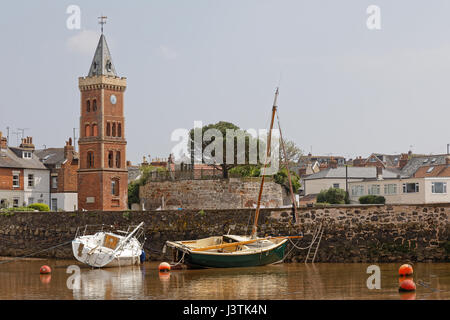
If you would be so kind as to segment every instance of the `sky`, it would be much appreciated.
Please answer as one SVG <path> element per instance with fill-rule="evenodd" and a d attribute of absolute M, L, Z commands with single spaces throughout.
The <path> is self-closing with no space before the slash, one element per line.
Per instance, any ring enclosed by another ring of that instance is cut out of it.
<path fill-rule="evenodd" d="M 207 124 L 223 121 L 231 122 L 243 129 L 264 129 L 268 126 L 275 88 L 279 87 L 278 109 L 284 138 L 294 141 L 305 153 L 342 156 L 350 158 L 378 153 L 395 154 L 411 150 L 416 153 L 444 154 L 450 139 L 450 3 L 446 0 L 423 1 L 351 0 L 198 0 L 92 1 L 2 1 L 0 13 L 0 93 L 0 130 L 5 134 L 10 126 L 10 145 L 16 145 L 18 128 L 24 129 L 25 136 L 32 136 L 36 148 L 62 147 L 79 125 L 80 101 L 78 77 L 87 76 L 100 33 L 97 16 L 108 16 L 104 31 L 118 76 L 127 77 L 128 85 L 125 95 L 125 136 L 127 140 L 127 159 L 135 163 L 141 162 L 143 157 L 166 158 L 178 142 L 171 141 L 171 133 L 178 128 L 192 129 L 195 120 Z M 71 5 L 80 7 L 80 29 L 68 29 L 67 21 L 71 15 L 66 9 Z M 373 15 L 366 10 L 373 4 L 379 8 L 379 29 L 368 29 L 367 20 Z"/>

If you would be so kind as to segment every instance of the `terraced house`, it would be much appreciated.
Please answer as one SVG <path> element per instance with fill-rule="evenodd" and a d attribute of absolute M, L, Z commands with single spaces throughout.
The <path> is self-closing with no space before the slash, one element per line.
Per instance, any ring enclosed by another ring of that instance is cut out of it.
<path fill-rule="evenodd" d="M 16 207 L 25 206 L 34 203 L 44 203 L 50 206 L 50 192 L 49 188 L 50 172 L 42 163 L 34 153 L 35 149 L 30 136 L 23 139 L 19 147 L 9 147 L 6 137 L 3 137 L 0 131 L 0 207 Z"/>
<path fill-rule="evenodd" d="M 395 171 L 390 171 L 390 175 L 383 175 L 383 170 L 378 170 L 379 174 L 375 177 L 366 178 L 359 181 L 353 181 L 349 183 L 349 192 L 350 198 L 353 203 L 358 203 L 359 196 L 368 195 L 379 195 L 385 197 L 386 203 L 411 204 L 450 203 L 450 194 L 448 190 L 450 183 L 450 155 L 431 155 L 411 158 L 405 166 L 395 174 Z"/>

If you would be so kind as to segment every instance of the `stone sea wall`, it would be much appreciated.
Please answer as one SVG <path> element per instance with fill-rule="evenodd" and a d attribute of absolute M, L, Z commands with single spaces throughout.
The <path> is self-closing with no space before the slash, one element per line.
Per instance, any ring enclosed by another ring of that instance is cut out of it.
<path fill-rule="evenodd" d="M 430 205 L 390 205 L 346 206 L 315 208 L 300 208 L 298 214 L 299 226 L 294 225 L 290 209 L 262 209 L 259 221 L 259 235 L 295 235 L 302 231 L 305 237 L 301 240 L 292 240 L 296 245 L 303 248 L 309 246 L 314 229 L 322 222 L 325 228 L 315 262 L 416 262 L 433 261 L 446 262 L 450 261 L 449 221 L 450 211 L 450 204 L 434 204 Z M 227 233 L 236 234 L 248 234 L 251 229 L 255 209 L 206 210 L 99 212 L 28 212 L 9 214 L 0 212 L 0 256 L 24 256 L 72 240 L 78 226 L 90 224 L 118 225 L 122 230 L 130 224 L 137 224 L 144 220 L 147 240 L 145 244 L 147 255 L 151 260 L 170 261 L 169 249 L 164 256 L 162 249 L 166 240 L 183 240 L 194 239 Z M 38 253 L 35 257 L 73 258 L 70 243 L 56 248 Z M 307 251 L 294 248 L 290 244 L 286 261 L 303 262 Z"/>

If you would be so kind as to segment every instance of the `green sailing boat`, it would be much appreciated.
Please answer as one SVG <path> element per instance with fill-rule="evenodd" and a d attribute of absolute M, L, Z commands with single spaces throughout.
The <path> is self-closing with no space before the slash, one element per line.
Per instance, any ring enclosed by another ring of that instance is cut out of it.
<path fill-rule="evenodd" d="M 214 236 L 196 240 L 174 241 L 167 241 L 166 246 L 174 250 L 174 260 L 177 263 L 172 266 L 183 264 L 189 267 L 198 268 L 217 268 L 246 267 L 259 266 L 278 263 L 283 261 L 285 255 L 285 251 L 289 238 L 302 238 L 302 235 L 292 236 L 262 237 L 257 237 L 257 227 L 261 201 L 267 164 L 267 160 L 270 156 L 271 138 L 274 121 L 277 110 L 277 106 L 278 88 L 277 89 L 272 110 L 272 114 L 267 146 L 267 154 L 264 166 L 260 187 L 252 232 L 249 236 L 231 235 Z M 287 169 L 291 194 L 293 202 L 294 213 L 297 215 L 289 169 Z M 281 135 L 282 148 L 285 153 L 284 146 Z"/>

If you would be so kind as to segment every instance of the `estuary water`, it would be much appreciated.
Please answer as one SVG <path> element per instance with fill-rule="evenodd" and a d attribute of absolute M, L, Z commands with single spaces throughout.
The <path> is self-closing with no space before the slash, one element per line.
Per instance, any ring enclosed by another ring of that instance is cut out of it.
<path fill-rule="evenodd" d="M 417 287 L 416 291 L 411 293 L 398 293 L 399 282 L 398 269 L 401 264 L 376 264 L 380 269 L 380 289 L 368 289 L 367 280 L 373 273 L 367 273 L 367 267 L 372 264 L 356 263 L 343 264 L 329 263 L 306 264 L 300 263 L 290 263 L 259 267 L 222 269 L 174 270 L 167 274 L 159 274 L 158 269 L 159 262 L 146 262 L 140 266 L 118 268 L 92 269 L 75 261 L 65 260 L 32 259 L 3 263 L 8 258 L 4 258 L 0 263 L 0 300 L 83 300 L 88 299 L 111 300 L 133 299 L 140 300 L 148 299 L 199 300 L 322 300 L 361 299 L 370 300 L 415 299 L 419 300 L 450 299 L 450 263 L 418 263 L 413 265 L 414 271 L 413 279 Z M 39 270 L 43 264 L 52 267 L 52 273 L 48 275 L 40 275 Z"/>

